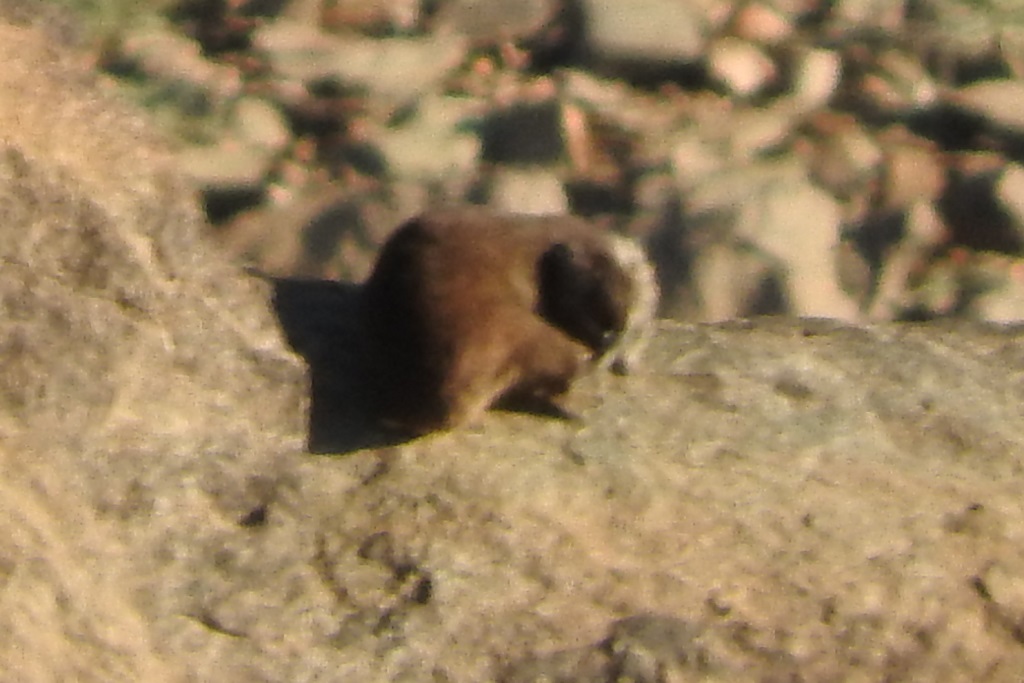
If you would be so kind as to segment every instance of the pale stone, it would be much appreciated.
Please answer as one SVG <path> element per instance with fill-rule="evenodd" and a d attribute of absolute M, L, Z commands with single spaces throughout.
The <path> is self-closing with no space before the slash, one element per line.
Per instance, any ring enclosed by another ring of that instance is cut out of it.
<path fill-rule="evenodd" d="M 523 168 L 503 167 L 495 170 L 491 183 L 491 205 L 502 211 L 535 215 L 561 215 L 569 212 L 568 198 L 562 181 L 556 173 L 540 168 Z"/>
<path fill-rule="evenodd" d="M 793 17 L 767 2 L 752 2 L 741 7 L 733 20 L 733 30 L 737 36 L 745 40 L 770 45 L 778 44 L 791 36 L 794 30 Z"/>
<path fill-rule="evenodd" d="M 1024 82 L 1013 79 L 995 79 L 973 83 L 953 92 L 950 96 L 951 103 L 986 119 L 995 125 L 1020 134 L 1024 132 Z"/>
<path fill-rule="evenodd" d="M 282 151 L 292 140 L 291 132 L 283 113 L 271 103 L 263 99 L 252 97 L 244 97 L 235 103 L 233 114 L 235 132 L 242 140 L 260 148 L 274 153 Z"/>
<path fill-rule="evenodd" d="M 388 166 L 389 172 L 400 178 L 434 182 L 467 178 L 474 173 L 481 154 L 482 145 L 478 137 L 465 129 L 465 122 L 470 117 L 469 107 L 472 103 L 462 99 L 439 96 L 431 96 L 423 99 L 412 116 L 399 126 L 375 129 L 372 135 Z"/>
<path fill-rule="evenodd" d="M 711 47 L 707 57 L 709 74 L 732 93 L 745 97 L 753 96 L 765 89 L 777 77 L 777 69 L 773 60 L 753 44 L 737 39 L 728 37 L 717 40 Z"/>
<path fill-rule="evenodd" d="M 1005 168 L 995 186 L 994 191 L 995 196 L 1001 207 L 1007 214 L 1015 231 L 1019 234 L 1021 239 L 1024 240 L 1024 166 L 1014 163 L 1009 163 Z"/>
<path fill-rule="evenodd" d="M 696 3 L 686 3 L 669 0 L 642 0 L 626 3 L 615 0 L 583 0 L 582 6 L 587 18 L 587 38 L 596 58 L 605 61 L 646 62 L 656 65 L 692 63 L 699 59 L 707 40 L 706 30 L 707 20 Z"/>
<path fill-rule="evenodd" d="M 827 105 L 839 86 L 842 75 L 842 58 L 838 52 L 825 49 L 806 49 L 798 54 L 791 97 L 803 109 L 814 109 Z"/>

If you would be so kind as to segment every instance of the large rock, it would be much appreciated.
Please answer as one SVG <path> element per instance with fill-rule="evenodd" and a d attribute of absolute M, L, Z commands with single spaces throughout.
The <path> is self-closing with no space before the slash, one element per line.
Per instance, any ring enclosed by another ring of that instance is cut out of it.
<path fill-rule="evenodd" d="M 342 458 L 297 459 L 267 480 L 259 519 L 231 520 L 218 513 L 204 530 L 201 508 L 178 520 L 187 527 L 159 555 L 182 558 L 154 588 L 182 613 L 159 638 L 201 665 L 202 679 L 243 680 L 257 673 L 267 679 L 513 681 L 615 681 L 634 670 L 634 680 L 842 680 L 856 672 L 869 680 L 1014 680 L 1024 662 L 1014 634 L 1022 618 L 1017 577 L 1024 566 L 1017 540 L 1024 522 L 1016 481 L 1022 468 L 1021 331 L 923 326 L 850 328 L 822 322 L 779 321 L 660 329 L 646 371 L 627 378 L 591 377 L 575 396 L 579 424 L 493 413 L 475 428 L 398 447 L 357 450 Z"/>
<path fill-rule="evenodd" d="M 809 181 L 806 170 L 798 163 L 784 159 L 734 166 L 700 179 L 687 196 L 687 209 L 691 220 L 715 236 L 715 242 L 703 245 L 698 262 L 694 269 L 701 299 L 713 305 L 703 313 L 730 317 L 752 310 L 763 312 L 750 303 L 781 298 L 787 308 L 803 316 L 857 320 L 859 315 L 856 305 L 841 288 L 836 256 L 841 233 L 839 206 L 835 199 Z M 695 174 L 687 169 L 694 147 L 685 140 L 677 152 L 683 182 L 691 181 Z M 775 292 L 751 285 L 761 280 L 770 261 L 775 275 Z M 716 163 L 713 157 L 701 160 L 699 151 L 694 157 L 698 166 Z M 760 258 L 751 258 L 751 246 Z"/>
<path fill-rule="evenodd" d="M 137 116 L 128 114 L 75 67 L 52 54 L 33 32 L 0 26 L 0 59 L 7 65 L 0 77 L 0 260 L 0 358 L 5 370 L 0 380 L 0 413 L 14 416 L 26 429 L 48 434 L 54 443 L 78 443 L 80 438 L 113 439 L 154 430 L 183 439 L 212 435 L 268 438 L 301 434 L 304 424 L 301 369 L 279 343 L 279 335 L 254 286 L 243 282 L 199 240 L 200 213 L 188 187 L 172 172 L 173 162 Z"/>
<path fill-rule="evenodd" d="M 0 652 L 2 680 L 148 680 L 165 667 L 142 623 L 157 618 L 156 612 L 141 613 L 130 596 L 146 584 L 129 558 L 148 555 L 167 528 L 183 528 L 175 510 L 211 486 L 266 471 L 284 450 L 300 448 L 306 433 L 306 383 L 304 367 L 285 348 L 258 284 L 244 281 L 200 240 L 201 216 L 191 190 L 173 173 L 173 159 L 142 121 L 109 94 L 70 57 L 58 56 L 42 33 L 0 24 L 0 231 L 0 437 L 2 441 L 0 587 L 7 636 Z"/>

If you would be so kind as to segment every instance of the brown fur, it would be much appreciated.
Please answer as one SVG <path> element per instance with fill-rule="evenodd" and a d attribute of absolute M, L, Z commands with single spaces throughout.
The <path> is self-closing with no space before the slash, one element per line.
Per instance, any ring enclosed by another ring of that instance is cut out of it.
<path fill-rule="evenodd" d="M 628 322 L 635 283 L 633 274 L 621 265 L 608 236 L 581 220 L 569 217 L 532 217 L 495 214 L 482 208 L 437 210 L 414 218 L 399 228 L 386 243 L 364 290 L 364 310 L 379 388 L 378 407 L 384 423 L 415 434 L 450 428 L 473 420 L 500 399 L 554 406 L 579 374 L 613 345 Z"/>

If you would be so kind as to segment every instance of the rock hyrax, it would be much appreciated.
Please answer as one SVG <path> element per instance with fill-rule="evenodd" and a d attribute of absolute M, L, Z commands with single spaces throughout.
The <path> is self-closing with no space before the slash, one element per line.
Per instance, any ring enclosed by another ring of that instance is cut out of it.
<path fill-rule="evenodd" d="M 658 295 L 651 267 L 639 246 L 623 237 L 607 233 L 578 218 L 497 214 L 481 208 L 457 208 L 427 212 L 401 225 L 385 244 L 363 292 L 364 312 L 377 391 L 377 411 L 386 425 L 416 435 L 471 422 L 499 400 L 560 409 L 556 401 L 585 369 L 596 364 L 625 372 L 636 361 L 646 341 L 655 311 Z"/>

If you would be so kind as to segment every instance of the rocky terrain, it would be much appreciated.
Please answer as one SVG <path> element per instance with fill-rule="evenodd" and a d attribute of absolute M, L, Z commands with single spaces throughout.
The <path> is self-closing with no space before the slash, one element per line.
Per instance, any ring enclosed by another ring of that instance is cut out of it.
<path fill-rule="evenodd" d="M 336 282 L 265 281 L 244 275 L 214 244 L 180 158 L 117 83 L 92 71 L 59 19 L 41 21 L 30 4 L 2 0 L 0 32 L 0 478 L 0 681 L 637 681 L 1019 681 L 1024 670 L 1024 508 L 1019 493 L 1024 447 L 1024 330 L 962 321 L 854 326 L 832 321 L 782 318 L 703 325 L 662 324 L 643 370 L 627 377 L 591 375 L 572 396 L 577 422 L 494 412 L 474 428 L 408 443 L 388 443 L 360 420 L 358 394 L 347 382 L 360 332 L 351 325 L 352 288 Z"/>
<path fill-rule="evenodd" d="M 470 202 L 529 212 L 572 212 L 598 218 L 647 242 L 659 268 L 667 317 L 693 321 L 772 313 L 828 316 L 852 321 L 960 317 L 1014 321 L 1024 314 L 1020 260 L 1024 239 L 1024 14 L 1015 0 L 822 1 L 816 0 L 166 0 L 144 3 L 104 0 L 108 10 L 93 49 L 97 63 L 129 87 L 181 141 L 179 163 L 204 189 L 205 206 L 228 250 L 268 272 L 359 281 L 364 277 L 377 247 L 399 220 L 436 202 Z"/>

